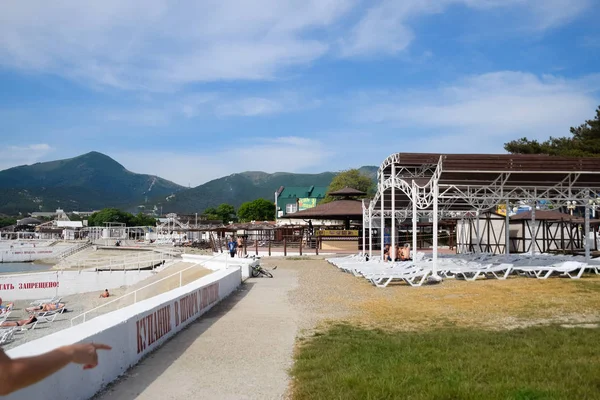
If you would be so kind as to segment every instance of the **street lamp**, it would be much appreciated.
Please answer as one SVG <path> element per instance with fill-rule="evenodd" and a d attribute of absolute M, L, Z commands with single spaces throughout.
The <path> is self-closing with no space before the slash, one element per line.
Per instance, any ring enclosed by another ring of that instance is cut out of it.
<path fill-rule="evenodd" d="M 576 207 L 576 204 L 578 204 L 574 201 L 567 201 L 567 208 L 570 212 L 570 215 L 573 216 L 573 211 Z"/>

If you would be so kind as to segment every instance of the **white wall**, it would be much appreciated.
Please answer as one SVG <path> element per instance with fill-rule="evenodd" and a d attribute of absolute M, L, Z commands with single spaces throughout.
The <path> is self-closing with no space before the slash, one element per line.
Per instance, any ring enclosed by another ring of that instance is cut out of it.
<path fill-rule="evenodd" d="M 113 289 L 123 286 L 131 286 L 153 275 L 151 271 L 137 271 L 130 271 L 94 272 L 88 271 L 53 271 L 23 274 L 0 275 L 0 296 L 5 301 L 39 299 L 51 297 L 57 295 L 62 296 L 108 289 Z"/>
<path fill-rule="evenodd" d="M 5 399 L 20 400 L 41 399 L 48 400 L 59 399 L 63 400 L 88 399 L 121 375 L 129 368 L 139 362 L 141 358 L 154 350 L 190 323 L 195 320 L 236 289 L 242 281 L 239 268 L 229 268 L 211 274 L 184 286 L 113 312 L 98 317 L 85 323 L 72 327 L 7 351 L 8 355 L 13 358 L 37 355 L 58 347 L 80 342 L 89 342 L 104 343 L 113 347 L 110 352 L 99 352 L 99 365 L 93 370 L 82 370 L 81 366 L 72 364 L 39 383 L 11 394 Z M 151 338 L 157 338 L 153 343 Z"/>
<path fill-rule="evenodd" d="M 229 254 L 224 253 L 211 256 L 201 255 L 183 254 L 182 258 L 184 262 L 189 262 L 198 263 L 207 268 L 213 270 L 220 270 L 231 267 L 236 267 L 241 269 L 242 280 L 247 280 L 251 275 L 251 270 L 252 266 L 260 265 L 260 259 L 244 258 L 239 258 L 237 257 L 231 258 Z"/>

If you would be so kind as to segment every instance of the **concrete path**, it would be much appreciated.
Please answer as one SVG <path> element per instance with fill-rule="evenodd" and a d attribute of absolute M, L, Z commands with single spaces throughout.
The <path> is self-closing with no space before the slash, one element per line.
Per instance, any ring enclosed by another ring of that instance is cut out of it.
<path fill-rule="evenodd" d="M 288 292 L 298 286 L 297 272 L 287 269 L 274 270 L 275 278 L 251 278 L 228 298 L 160 348 L 127 373 L 122 379 L 94 398 L 115 400 L 132 399 L 218 399 L 222 400 L 237 399 L 278 399 L 285 398 L 289 380 L 287 372 L 292 365 L 292 353 L 298 328 L 298 313 L 289 302 Z"/>

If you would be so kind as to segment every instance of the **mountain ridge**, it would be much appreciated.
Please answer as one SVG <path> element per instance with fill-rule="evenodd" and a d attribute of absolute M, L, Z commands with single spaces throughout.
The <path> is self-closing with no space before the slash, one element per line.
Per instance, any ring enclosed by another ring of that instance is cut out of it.
<path fill-rule="evenodd" d="M 209 207 L 214 207 L 222 203 L 230 204 L 237 208 L 243 203 L 259 198 L 274 199 L 275 192 L 282 186 L 329 186 L 333 177 L 339 172 L 325 172 L 310 174 L 303 174 L 284 172 L 244 171 L 217 178 L 192 188 L 188 188 L 154 175 L 140 174 L 129 171 L 121 164 L 107 155 L 96 151 L 92 151 L 73 158 L 36 163 L 31 165 L 21 165 L 0 171 L 0 213 L 8 214 L 29 213 L 35 211 L 53 211 L 59 208 L 70 210 L 91 210 L 109 207 L 114 207 L 133 212 L 155 209 L 164 212 L 189 213 L 202 212 Z M 377 167 L 373 166 L 363 166 L 358 169 L 375 180 Z"/>

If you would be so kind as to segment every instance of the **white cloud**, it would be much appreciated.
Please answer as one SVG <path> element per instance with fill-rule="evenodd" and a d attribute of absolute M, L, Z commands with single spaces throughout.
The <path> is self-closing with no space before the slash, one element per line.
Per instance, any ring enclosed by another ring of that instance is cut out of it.
<path fill-rule="evenodd" d="M 412 151 L 426 152 L 431 151 L 454 152 L 502 152 L 504 142 L 523 137 L 545 140 L 552 136 L 570 136 L 569 128 L 580 124 L 591 117 L 599 101 L 596 93 L 600 88 L 600 75 L 594 75 L 578 80 L 567 80 L 552 76 L 537 76 L 527 73 L 505 71 L 469 77 L 453 85 L 426 90 L 398 93 L 362 93 L 354 106 L 360 110 L 356 113 L 357 120 L 363 123 L 377 123 L 390 125 L 400 133 L 397 141 Z"/>
<path fill-rule="evenodd" d="M 229 80 L 269 80 L 278 78 L 287 67 L 306 66 L 328 53 L 339 52 L 345 56 L 372 54 L 394 54 L 406 48 L 415 36 L 410 26 L 420 16 L 442 12 L 455 4 L 490 12 L 500 9 L 517 9 L 534 29 L 547 29 L 572 20 L 591 5 L 591 0 L 268 0 L 241 1 L 237 0 L 182 0 L 175 2 L 164 0 L 107 0 L 100 2 L 25 0 L 4 2 L 0 16 L 0 66 L 61 75 L 93 86 L 168 91 L 188 83 Z M 347 16 L 361 13 L 357 21 L 350 21 Z"/>
<path fill-rule="evenodd" d="M 228 79 L 272 79 L 282 68 L 309 63 L 327 51 L 328 43 L 307 37 L 308 33 L 323 28 L 337 20 L 349 9 L 352 0 L 257 0 L 253 1 L 219 0 L 169 2 L 165 0 L 109 0 L 91 3 L 69 0 L 54 2 L 26 0 L 3 4 L 0 20 L 0 65 L 59 74 L 97 84 L 123 88 L 152 89 L 164 89 L 180 84 Z"/>
<path fill-rule="evenodd" d="M 214 179 L 234 173 L 245 171 L 283 172 L 299 172 L 323 166 L 324 161 L 333 153 L 321 141 L 296 137 L 280 137 L 271 139 L 263 138 L 242 139 L 210 153 L 206 151 L 199 153 L 137 150 L 131 153 L 125 152 L 111 155 L 128 169 L 135 172 L 157 175 L 185 186 L 189 185 L 193 187 Z"/>
<path fill-rule="evenodd" d="M 39 161 L 48 154 L 54 150 L 50 145 L 43 143 L 37 143 L 24 146 L 12 146 L 0 147 L 0 170 L 11 168 L 20 165 L 32 164 Z"/>
<path fill-rule="evenodd" d="M 440 13 L 452 6 L 464 6 L 484 11 L 509 10 L 517 10 L 526 16 L 519 30 L 525 28 L 536 31 L 542 31 L 571 21 L 591 6 L 591 0 L 402 0 L 381 0 L 371 4 L 364 15 L 353 28 L 347 37 L 341 41 L 341 56 L 349 57 L 379 54 L 394 54 L 406 49 L 416 36 L 410 25 L 418 16 Z M 516 24 L 512 20 L 506 24 Z"/>

